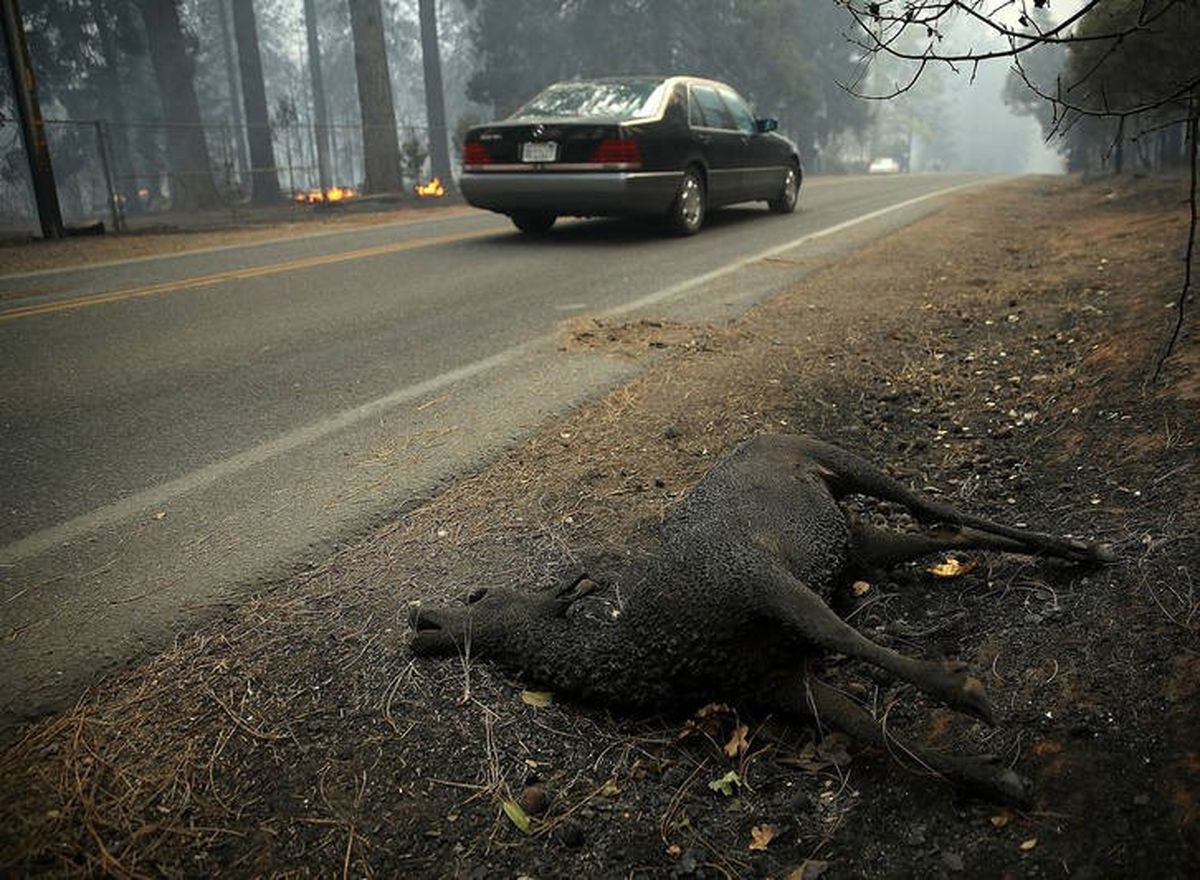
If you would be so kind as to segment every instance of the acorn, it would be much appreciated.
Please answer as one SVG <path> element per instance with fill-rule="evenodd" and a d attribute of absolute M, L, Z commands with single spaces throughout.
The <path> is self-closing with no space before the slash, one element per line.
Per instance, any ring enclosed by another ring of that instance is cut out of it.
<path fill-rule="evenodd" d="M 520 807 L 530 816 L 541 816 L 549 807 L 550 798 L 545 788 L 540 784 L 534 783 L 525 786 L 518 800 Z"/>

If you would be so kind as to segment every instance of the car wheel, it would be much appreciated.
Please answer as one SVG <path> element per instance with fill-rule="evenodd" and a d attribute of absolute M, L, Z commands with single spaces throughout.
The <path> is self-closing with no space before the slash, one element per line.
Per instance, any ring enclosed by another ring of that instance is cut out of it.
<path fill-rule="evenodd" d="M 510 218 L 515 226 L 524 233 L 534 235 L 545 235 L 551 228 L 557 219 L 556 215 L 550 213 L 531 211 L 519 211 L 511 214 Z"/>
<path fill-rule="evenodd" d="M 683 177 L 667 218 L 667 224 L 670 231 L 676 235 L 685 236 L 693 235 L 699 231 L 703 223 L 706 209 L 706 192 L 704 182 L 697 167 L 690 167 L 684 171 Z"/>
<path fill-rule="evenodd" d="M 768 206 L 772 212 L 782 214 L 789 214 L 794 212 L 798 199 L 801 182 L 800 173 L 797 167 L 793 165 L 787 169 L 780 193 L 777 197 L 768 201 Z"/>

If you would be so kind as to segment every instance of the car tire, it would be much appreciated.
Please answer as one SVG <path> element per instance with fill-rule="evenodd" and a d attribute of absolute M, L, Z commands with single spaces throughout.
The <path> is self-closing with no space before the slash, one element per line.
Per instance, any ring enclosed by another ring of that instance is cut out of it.
<path fill-rule="evenodd" d="M 768 201 L 769 210 L 778 214 L 789 214 L 794 212 L 797 204 L 801 183 L 801 173 L 798 167 L 794 164 L 788 167 L 780 192 L 775 198 Z"/>
<path fill-rule="evenodd" d="M 667 228 L 673 234 L 679 236 L 690 236 L 700 231 L 704 221 L 706 210 L 706 190 L 703 178 L 698 168 L 694 166 L 686 168 L 667 217 Z"/>
<path fill-rule="evenodd" d="M 557 220 L 556 214 L 533 211 L 519 211 L 511 214 L 510 218 L 513 223 L 521 232 L 531 235 L 546 235 Z"/>

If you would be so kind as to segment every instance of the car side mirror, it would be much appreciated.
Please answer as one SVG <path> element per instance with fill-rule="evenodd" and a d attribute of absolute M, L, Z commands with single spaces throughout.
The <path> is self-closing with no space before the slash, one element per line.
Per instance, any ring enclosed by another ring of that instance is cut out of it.
<path fill-rule="evenodd" d="M 755 122 L 758 133 L 766 133 L 774 131 L 778 129 L 778 121 L 773 118 L 757 118 Z"/>

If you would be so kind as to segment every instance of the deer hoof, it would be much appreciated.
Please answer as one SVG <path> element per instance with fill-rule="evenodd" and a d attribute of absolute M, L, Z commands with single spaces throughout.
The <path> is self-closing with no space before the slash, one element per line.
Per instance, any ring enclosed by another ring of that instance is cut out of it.
<path fill-rule="evenodd" d="M 963 700 L 961 706 L 966 712 L 980 719 L 991 726 L 995 725 L 996 719 L 985 689 L 981 681 L 973 676 L 967 676 L 962 691 Z"/>
<path fill-rule="evenodd" d="M 1024 809 L 1032 805 L 1033 785 L 1031 781 L 1011 768 L 1002 764 L 996 756 L 986 755 L 961 759 L 957 769 L 959 782 L 986 799 Z"/>
<path fill-rule="evenodd" d="M 945 686 L 942 690 L 947 704 L 965 713 L 980 719 L 989 725 L 995 725 L 995 716 L 988 699 L 984 685 L 978 678 L 969 674 L 968 665 L 960 661 L 947 661 L 941 665 L 945 679 Z"/>

